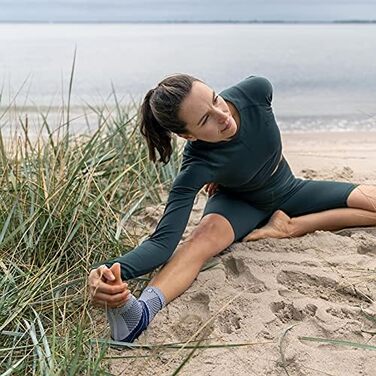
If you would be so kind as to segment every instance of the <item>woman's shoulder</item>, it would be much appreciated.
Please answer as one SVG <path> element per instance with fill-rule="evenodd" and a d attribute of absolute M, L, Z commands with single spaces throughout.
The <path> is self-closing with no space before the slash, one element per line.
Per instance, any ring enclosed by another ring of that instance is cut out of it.
<path fill-rule="evenodd" d="M 184 181 L 184 185 L 188 185 L 199 186 L 204 184 L 211 178 L 213 173 L 208 163 L 203 160 L 197 155 L 196 155 L 192 146 L 187 143 L 184 148 L 182 160 L 179 172 L 175 179 L 175 183 Z"/>
<path fill-rule="evenodd" d="M 252 75 L 245 78 L 236 84 L 222 91 L 220 94 L 224 98 L 234 102 L 241 108 L 239 109 L 246 107 L 250 105 L 265 105 L 270 106 L 272 101 L 273 89 L 271 82 L 265 77 Z"/>
<path fill-rule="evenodd" d="M 201 173 L 201 171 L 205 171 L 210 169 L 209 164 L 207 160 L 203 159 L 199 149 L 195 148 L 194 146 L 187 142 L 187 144 L 184 149 L 182 161 L 180 171 L 188 169 L 193 173 Z"/>

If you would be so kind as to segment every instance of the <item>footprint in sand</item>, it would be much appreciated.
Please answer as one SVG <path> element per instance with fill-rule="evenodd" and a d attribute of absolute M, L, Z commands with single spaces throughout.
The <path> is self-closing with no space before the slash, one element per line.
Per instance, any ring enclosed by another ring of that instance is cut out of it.
<path fill-rule="evenodd" d="M 293 320 L 298 321 L 303 321 L 306 316 L 311 316 L 309 317 L 315 316 L 318 307 L 313 304 L 307 304 L 304 309 L 299 309 L 295 307 L 293 303 L 285 303 L 283 300 L 278 302 L 273 302 L 270 307 L 273 313 L 279 318 L 281 322 L 285 323 Z"/>
<path fill-rule="evenodd" d="M 361 304 L 369 305 L 372 300 L 372 297 L 359 292 L 352 287 L 351 286 L 345 287 L 340 286 L 338 282 L 328 277 L 320 276 L 313 274 L 308 274 L 303 272 L 284 270 L 277 275 L 277 281 L 285 286 L 290 290 L 297 291 L 301 294 L 315 298 L 337 302 L 342 302 L 357 306 Z"/>
<path fill-rule="evenodd" d="M 237 287 L 241 287 L 247 289 L 249 292 L 258 293 L 266 290 L 266 287 L 263 282 L 258 279 L 251 273 L 250 269 L 242 260 L 231 255 L 223 261 L 225 267 L 226 277 L 229 281 L 231 285 L 235 285 Z"/>
<path fill-rule="evenodd" d="M 199 292 L 201 293 L 197 293 L 190 298 L 188 304 L 188 310 L 182 314 L 181 318 L 173 327 L 174 333 L 177 338 L 182 341 L 186 340 L 192 336 L 200 327 L 210 319 L 211 315 L 210 308 L 209 310 L 210 297 L 205 293 Z M 212 321 L 203 329 L 200 335 L 209 336 L 212 331 L 214 330 Z"/>
<path fill-rule="evenodd" d="M 241 318 L 238 313 L 234 309 L 230 308 L 227 308 L 218 316 L 217 321 L 218 322 L 220 331 L 224 333 L 230 334 L 240 329 L 241 327 Z"/>

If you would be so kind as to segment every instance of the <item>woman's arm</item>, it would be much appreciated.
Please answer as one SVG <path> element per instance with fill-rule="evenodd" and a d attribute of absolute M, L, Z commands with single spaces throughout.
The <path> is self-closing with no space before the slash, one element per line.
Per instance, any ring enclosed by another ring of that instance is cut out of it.
<path fill-rule="evenodd" d="M 133 250 L 119 257 L 102 263 L 110 268 L 114 263 L 119 262 L 121 266 L 121 275 L 123 280 L 131 279 L 150 272 L 167 262 L 172 255 L 177 246 L 186 227 L 196 195 L 206 182 L 212 180 L 208 169 L 203 166 L 189 166 L 180 172 L 174 182 L 162 217 L 152 235 Z"/>

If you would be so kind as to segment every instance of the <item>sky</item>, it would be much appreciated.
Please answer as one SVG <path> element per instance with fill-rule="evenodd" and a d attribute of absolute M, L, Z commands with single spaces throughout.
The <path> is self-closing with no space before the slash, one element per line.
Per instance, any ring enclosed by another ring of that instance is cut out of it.
<path fill-rule="evenodd" d="M 322 21 L 327 22 L 340 20 L 345 21 L 355 20 L 362 21 L 376 20 L 376 0 L 275 0 L 85 0 L 0 0 L 0 22 L 24 21 L 32 22 L 130 22 L 197 21 L 286 21 L 313 22 Z"/>

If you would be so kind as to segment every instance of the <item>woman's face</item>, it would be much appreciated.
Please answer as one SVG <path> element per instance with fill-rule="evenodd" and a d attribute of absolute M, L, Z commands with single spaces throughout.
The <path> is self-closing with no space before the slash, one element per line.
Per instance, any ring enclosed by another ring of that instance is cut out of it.
<path fill-rule="evenodd" d="M 181 104 L 178 117 L 187 124 L 188 133 L 183 134 L 178 135 L 190 141 L 200 140 L 214 143 L 229 140 L 237 133 L 237 125 L 234 118 L 234 107 L 230 108 L 227 102 L 203 82 L 195 81 L 189 94 Z"/>

